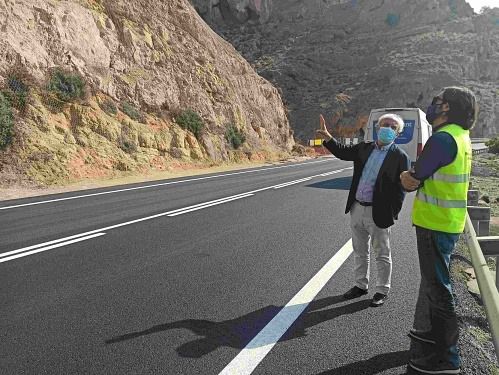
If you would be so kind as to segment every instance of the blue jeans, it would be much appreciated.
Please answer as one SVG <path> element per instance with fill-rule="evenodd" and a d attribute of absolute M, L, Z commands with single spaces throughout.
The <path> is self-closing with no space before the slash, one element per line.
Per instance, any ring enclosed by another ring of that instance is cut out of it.
<path fill-rule="evenodd" d="M 429 317 L 431 325 L 431 333 L 436 342 L 434 348 L 436 356 L 456 367 L 460 367 L 460 358 L 457 347 L 459 333 L 450 277 L 450 269 L 449 265 L 451 255 L 459 238 L 459 234 L 453 234 L 435 231 L 416 226 L 417 245 L 420 265 L 422 294 L 420 292 L 420 298 L 427 298 L 429 309 Z"/>

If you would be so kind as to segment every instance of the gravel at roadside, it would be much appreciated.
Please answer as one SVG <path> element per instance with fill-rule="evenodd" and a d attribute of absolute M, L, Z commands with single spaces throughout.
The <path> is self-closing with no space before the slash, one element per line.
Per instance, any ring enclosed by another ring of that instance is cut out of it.
<path fill-rule="evenodd" d="M 490 330 L 485 313 L 479 296 L 473 295 L 469 292 L 466 283 L 468 277 L 464 271 L 466 269 L 472 267 L 468 248 L 463 237 L 461 238 L 455 251 L 451 265 L 451 273 L 453 281 L 453 288 L 457 305 L 456 310 L 458 317 L 460 328 L 459 346 L 462 359 L 462 373 L 468 375 L 499 375 L 499 365 L 495 354 L 495 350 L 491 339 Z"/>

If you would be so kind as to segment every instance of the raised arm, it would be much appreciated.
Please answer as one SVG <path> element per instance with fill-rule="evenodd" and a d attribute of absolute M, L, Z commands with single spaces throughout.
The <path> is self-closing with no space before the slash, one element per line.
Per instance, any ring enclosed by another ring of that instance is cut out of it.
<path fill-rule="evenodd" d="M 359 145 L 355 145 L 351 146 L 344 145 L 337 141 L 329 132 L 326 127 L 324 117 L 320 114 L 320 129 L 316 130 L 316 134 L 324 140 L 323 145 L 334 155 L 340 159 L 348 161 L 353 161 L 357 159 L 358 155 L 358 149 Z"/>

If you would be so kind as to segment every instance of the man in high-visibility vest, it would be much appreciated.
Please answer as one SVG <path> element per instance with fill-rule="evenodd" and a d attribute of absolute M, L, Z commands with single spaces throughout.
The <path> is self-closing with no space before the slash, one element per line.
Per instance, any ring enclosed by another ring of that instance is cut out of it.
<path fill-rule="evenodd" d="M 400 176 L 403 187 L 409 192 L 417 189 L 412 216 L 413 224 L 415 225 L 421 275 L 420 298 L 417 302 L 420 306 L 424 305 L 422 298 L 427 298 L 431 328 L 427 330 L 410 329 L 409 336 L 413 339 L 426 345 L 432 345 L 431 354 L 425 357 L 410 359 L 409 366 L 413 369 L 424 374 L 460 374 L 460 359 L 457 347 L 458 337 L 458 328 L 449 270 L 450 258 L 460 234 L 464 230 L 472 152 L 469 130 L 475 125 L 478 110 L 475 96 L 469 89 L 458 87 L 447 87 L 436 96 L 427 110 L 427 120 L 432 124 L 433 134 L 427 142 L 413 170 L 404 172 Z"/>

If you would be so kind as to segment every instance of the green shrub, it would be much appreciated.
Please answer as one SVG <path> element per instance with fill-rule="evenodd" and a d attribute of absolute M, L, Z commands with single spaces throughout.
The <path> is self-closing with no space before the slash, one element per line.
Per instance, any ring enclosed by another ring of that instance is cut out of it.
<path fill-rule="evenodd" d="M 129 154 L 133 154 L 133 153 L 137 152 L 137 148 L 136 144 L 127 137 L 123 135 L 121 135 L 118 139 L 118 147 L 125 152 Z"/>
<path fill-rule="evenodd" d="M 183 128 L 190 131 L 194 134 L 196 138 L 199 138 L 201 131 L 204 126 L 203 122 L 200 116 L 194 111 L 190 109 L 187 109 L 180 114 L 176 119 L 177 124 Z"/>
<path fill-rule="evenodd" d="M 141 123 L 145 123 L 146 119 L 144 115 L 131 103 L 127 102 L 123 102 L 121 106 L 121 110 L 129 117 L 133 120 L 137 121 Z"/>
<path fill-rule="evenodd" d="M 71 73 L 60 70 L 55 70 L 51 75 L 48 85 L 48 91 L 54 93 L 58 99 L 64 102 L 71 102 L 85 97 L 85 88 L 86 84 L 83 78 L 79 74 L 75 73 Z"/>
<path fill-rule="evenodd" d="M 232 145 L 234 149 L 238 149 L 245 141 L 246 139 L 244 134 L 237 128 L 233 125 L 232 125 L 227 128 L 226 134 L 226 138 L 228 142 Z"/>
<path fill-rule="evenodd" d="M 499 154 L 499 137 L 495 137 L 486 142 L 485 146 L 489 147 L 489 152 L 497 154 Z"/>
<path fill-rule="evenodd" d="M 7 86 L 10 90 L 9 94 L 11 100 L 12 106 L 19 110 L 19 111 L 24 112 L 27 106 L 29 94 L 29 88 L 27 84 L 23 80 L 20 76 L 15 75 L 11 75 L 7 77 Z"/>
<path fill-rule="evenodd" d="M 114 116 L 117 114 L 118 110 L 118 109 L 115 103 L 110 99 L 104 99 L 106 100 L 102 101 L 99 105 L 102 110 L 108 114 Z"/>
<path fill-rule="evenodd" d="M 12 104 L 8 97 L 2 92 L 0 92 L 0 149 L 6 148 L 11 142 L 13 137 L 14 129 L 14 118 L 12 110 Z"/>

